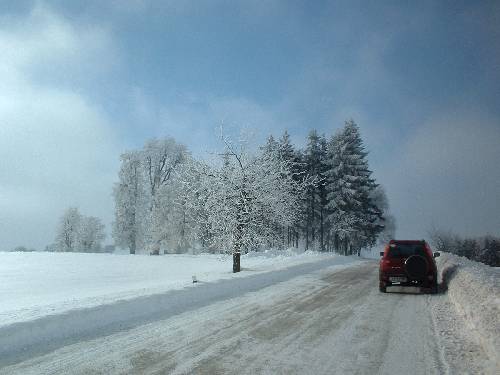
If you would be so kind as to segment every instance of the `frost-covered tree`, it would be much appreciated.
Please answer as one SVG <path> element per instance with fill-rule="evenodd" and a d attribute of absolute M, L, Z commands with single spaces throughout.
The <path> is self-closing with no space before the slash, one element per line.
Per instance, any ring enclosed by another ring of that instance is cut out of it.
<path fill-rule="evenodd" d="M 273 135 L 270 135 L 267 139 L 266 144 L 260 149 L 265 153 L 273 153 L 278 151 L 279 146 L 278 142 L 274 139 Z"/>
<path fill-rule="evenodd" d="M 145 227 L 150 230 L 146 234 L 147 241 L 152 249 L 152 254 L 159 254 L 160 246 L 164 232 L 162 230 L 162 220 L 164 216 L 160 206 L 167 204 L 161 201 L 160 197 L 166 194 L 162 191 L 171 181 L 181 163 L 185 161 L 187 153 L 185 146 L 179 144 L 172 138 L 165 138 L 163 139 L 154 139 L 147 142 L 142 152 L 142 159 L 147 190 L 146 197 L 149 203 L 149 214 L 146 216 Z"/>
<path fill-rule="evenodd" d="M 364 149 L 358 126 L 351 119 L 345 123 L 344 128 L 333 137 L 329 143 L 327 181 L 329 221 L 335 248 L 340 250 L 346 254 L 350 254 L 354 251 L 359 252 L 362 246 L 372 245 L 383 228 L 380 223 L 382 216 L 381 210 L 376 206 L 371 194 L 377 185 L 371 177 L 372 172 L 368 169 L 367 153 Z"/>
<path fill-rule="evenodd" d="M 177 240 L 174 226 L 178 224 L 179 208 L 178 202 L 180 190 L 179 171 L 189 156 L 184 146 L 176 143 L 174 138 L 167 138 L 149 140 L 142 149 L 122 155 L 122 162 L 119 174 L 119 182 L 114 186 L 115 209 L 115 220 L 113 224 L 113 237 L 117 245 L 128 248 L 132 254 L 139 248 L 150 248 L 152 254 L 159 254 L 160 246 L 170 246 Z"/>
<path fill-rule="evenodd" d="M 113 223 L 113 237 L 115 242 L 118 246 L 128 248 L 131 254 L 135 254 L 137 248 L 143 246 L 144 242 L 142 226 L 146 208 L 145 205 L 145 197 L 143 171 L 143 165 L 140 152 L 129 152 L 121 155 L 121 167 L 119 173 L 119 182 L 114 186 L 113 194 L 115 201 L 115 219 Z"/>
<path fill-rule="evenodd" d="M 285 155 L 283 151 L 282 144 L 274 139 L 274 138 L 271 134 L 267 140 L 266 144 L 261 148 L 262 152 L 262 157 L 268 159 L 278 158 L 283 161 L 287 160 Z M 273 222 L 270 220 L 268 225 L 273 227 L 270 229 L 276 234 L 275 239 L 267 245 L 273 248 L 278 247 L 284 247 L 285 245 L 289 245 L 289 240 L 287 234 L 290 228 L 293 223 L 285 227 Z M 283 172 L 282 177 L 285 179 L 295 172 L 292 167 Z M 294 160 L 290 159 L 288 162 L 290 166 L 294 165 Z"/>
<path fill-rule="evenodd" d="M 185 155 L 183 162 L 178 166 L 175 174 L 168 185 L 166 185 L 158 192 L 157 199 L 158 204 L 154 212 L 156 216 L 155 221 L 158 226 L 157 231 L 157 237 L 161 242 L 162 246 L 169 252 L 184 252 L 195 247 L 199 231 L 198 214 L 200 214 L 197 192 L 199 185 L 199 177 L 194 171 L 194 166 L 196 163 L 189 155 Z"/>
<path fill-rule="evenodd" d="M 81 220 L 82 220 L 82 216 L 79 212 L 77 208 L 71 207 L 66 210 L 62 216 L 60 220 L 58 228 L 57 228 L 55 244 L 56 251 L 65 252 L 72 252 L 78 250 L 78 238 Z"/>
<path fill-rule="evenodd" d="M 163 139 L 153 139 L 147 142 L 143 150 L 143 160 L 150 196 L 153 198 L 151 203 L 154 204 L 154 198 L 161 187 L 167 184 L 172 177 L 178 165 L 185 159 L 186 153 L 185 146 L 179 144 L 172 138 L 165 138 Z"/>
<path fill-rule="evenodd" d="M 389 201 L 386 194 L 385 190 L 382 185 L 378 185 L 372 192 L 371 196 L 376 207 L 378 207 L 382 214 L 382 217 L 378 219 L 378 224 L 384 227 L 378 236 L 378 244 L 387 244 L 390 240 L 395 238 L 396 225 L 396 221 L 395 217 L 391 214 L 390 210 Z"/>
<path fill-rule="evenodd" d="M 276 230 L 277 227 L 284 227 L 294 223 L 299 211 L 298 200 L 304 189 L 306 181 L 296 181 L 293 177 L 290 163 L 280 158 L 279 152 L 270 150 L 263 152 L 259 155 L 254 155 L 249 152 L 247 145 L 243 142 L 236 146 L 227 137 L 221 136 L 225 147 L 220 166 L 205 166 L 199 173 L 204 176 L 205 200 L 208 228 L 213 246 L 228 252 L 232 252 L 234 261 L 233 268 L 234 273 L 239 271 L 239 254 L 243 251 L 255 250 L 264 245 L 271 243 L 279 243 L 281 232 Z"/>
<path fill-rule="evenodd" d="M 305 197 L 304 206 L 304 225 L 305 245 L 306 249 L 317 247 L 324 251 L 325 247 L 326 206 L 327 201 L 326 184 L 326 174 L 327 143 L 324 137 L 320 135 L 313 129 L 309 134 L 306 148 L 303 155 L 303 160 L 306 173 L 315 179 L 316 183 L 309 186 Z"/>
<path fill-rule="evenodd" d="M 102 241 L 105 239 L 104 226 L 99 218 L 93 217 L 87 217 L 82 215 L 77 208 L 72 207 L 67 209 L 61 217 L 59 225 L 57 229 L 56 238 L 54 245 L 54 250 L 61 252 L 99 252 L 102 248 Z"/>
<path fill-rule="evenodd" d="M 291 142 L 289 133 L 285 130 L 278 142 L 278 149 L 280 158 L 290 166 L 289 171 L 291 174 L 293 179 L 298 183 L 302 180 L 306 174 L 304 166 L 301 160 L 300 152 L 296 150 Z M 298 247 L 299 245 L 300 224 L 302 220 L 302 213 L 301 211 L 292 225 L 287 226 L 286 230 L 287 242 L 287 246 L 291 246 Z"/>
<path fill-rule="evenodd" d="M 99 218 L 95 217 L 84 217 L 80 220 L 77 239 L 77 250 L 81 252 L 102 252 L 102 243 L 105 238 L 104 225 Z"/>
<path fill-rule="evenodd" d="M 457 247 L 456 244 L 461 241 L 460 237 L 448 230 L 440 229 L 433 226 L 428 230 L 428 236 L 430 239 L 432 244 L 436 251 L 441 252 L 454 252 Z"/>

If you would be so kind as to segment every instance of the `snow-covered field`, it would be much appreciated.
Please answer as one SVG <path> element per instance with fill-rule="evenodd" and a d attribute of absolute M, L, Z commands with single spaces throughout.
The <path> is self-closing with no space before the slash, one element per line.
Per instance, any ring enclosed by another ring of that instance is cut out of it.
<path fill-rule="evenodd" d="M 102 254 L 1 253 L 0 262 L 2 266 L 0 284 L 0 366 L 37 355 L 64 345 L 136 327 L 160 319 L 164 319 L 201 308 L 215 302 L 234 298 L 326 267 L 340 269 L 360 261 L 355 257 L 343 257 L 330 254 L 281 252 L 269 252 L 242 256 L 242 273 L 232 274 L 232 257 L 203 254 L 198 255 L 138 256 Z M 200 282 L 192 284 L 193 274 Z"/>
<path fill-rule="evenodd" d="M 242 273 L 232 274 L 232 260 L 230 256 L 206 254 L 196 255 L 165 255 L 161 256 L 106 254 L 19 252 L 0 252 L 0 327 L 14 323 L 38 318 L 46 315 L 57 314 L 70 310 L 85 308 L 112 303 L 120 300 L 136 298 L 191 286 L 193 274 L 201 282 L 210 282 L 222 279 L 243 277 L 263 272 L 267 272 L 305 263 L 331 258 L 333 255 L 310 252 L 302 253 L 269 251 L 261 253 L 252 253 L 242 256 Z"/>

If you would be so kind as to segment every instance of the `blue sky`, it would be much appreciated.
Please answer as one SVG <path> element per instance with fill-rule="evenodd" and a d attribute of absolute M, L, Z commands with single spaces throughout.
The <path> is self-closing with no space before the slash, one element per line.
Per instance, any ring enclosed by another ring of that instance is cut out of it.
<path fill-rule="evenodd" d="M 312 127 L 330 136 L 349 116 L 359 123 L 370 157 L 370 164 L 378 181 L 385 186 L 398 224 L 398 237 L 424 238 L 432 225 L 468 234 L 500 234 L 500 107 L 500 3 L 493 1 L 374 1 L 95 1 L 0 1 L 0 144 L 0 243 L 8 248 L 22 244 L 42 248 L 52 240 L 59 215 L 66 206 L 78 206 L 83 213 L 112 221 L 111 187 L 116 178 L 120 152 L 139 146 L 153 136 L 173 136 L 199 155 L 218 146 L 214 131 L 222 121 L 229 126 L 255 129 L 257 142 L 271 133 L 278 137 L 286 128 L 299 146 Z"/>

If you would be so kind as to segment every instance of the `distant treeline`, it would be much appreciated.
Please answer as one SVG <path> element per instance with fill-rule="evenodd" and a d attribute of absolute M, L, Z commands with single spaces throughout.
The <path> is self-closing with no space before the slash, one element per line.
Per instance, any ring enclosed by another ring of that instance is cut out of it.
<path fill-rule="evenodd" d="M 433 229 L 430 234 L 432 240 L 437 251 L 442 251 L 451 253 L 462 256 L 474 261 L 481 262 L 488 265 L 496 267 L 500 267 L 500 237 L 490 236 L 491 235 L 476 237 L 463 237 L 454 233 L 447 231 Z"/>

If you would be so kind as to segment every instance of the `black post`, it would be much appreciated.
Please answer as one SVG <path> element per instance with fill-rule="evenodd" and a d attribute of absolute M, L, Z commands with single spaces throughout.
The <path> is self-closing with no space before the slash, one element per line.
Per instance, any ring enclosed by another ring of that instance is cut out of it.
<path fill-rule="evenodd" d="M 233 273 L 241 272 L 240 271 L 240 252 L 234 252 L 233 255 Z"/>

